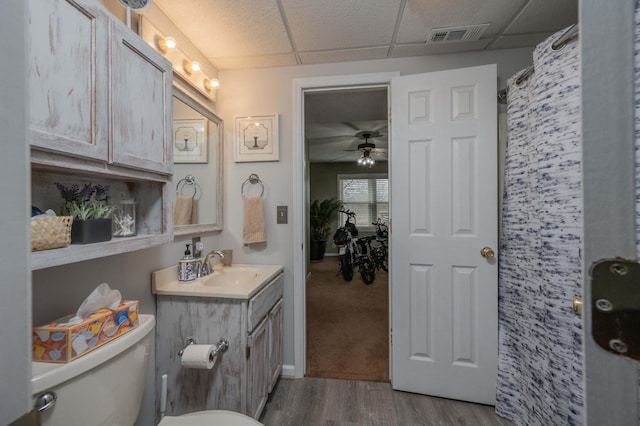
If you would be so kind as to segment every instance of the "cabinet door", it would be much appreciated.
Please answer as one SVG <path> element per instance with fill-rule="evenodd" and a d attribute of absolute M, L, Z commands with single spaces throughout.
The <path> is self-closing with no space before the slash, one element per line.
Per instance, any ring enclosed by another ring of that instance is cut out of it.
<path fill-rule="evenodd" d="M 70 155 L 107 161 L 108 147 L 108 108 L 107 35 L 109 18 L 106 11 L 93 0 L 52 0 L 30 2 L 29 32 L 31 36 L 29 74 L 31 145 L 42 149 L 66 153 Z"/>
<path fill-rule="evenodd" d="M 268 374 L 268 317 L 266 317 L 253 331 L 248 337 L 248 346 L 247 381 L 246 385 L 247 393 L 247 405 L 246 414 L 258 419 L 266 403 L 268 394 L 267 390 Z"/>
<path fill-rule="evenodd" d="M 278 303 L 276 303 L 269 313 L 269 374 L 268 391 L 270 394 L 282 371 L 283 347 L 283 299 L 280 299 Z"/>
<path fill-rule="evenodd" d="M 109 161 L 116 164 L 170 175 L 173 168 L 171 145 L 172 141 L 172 65 L 140 38 L 119 22 L 111 22 L 111 126 L 112 142 Z"/>

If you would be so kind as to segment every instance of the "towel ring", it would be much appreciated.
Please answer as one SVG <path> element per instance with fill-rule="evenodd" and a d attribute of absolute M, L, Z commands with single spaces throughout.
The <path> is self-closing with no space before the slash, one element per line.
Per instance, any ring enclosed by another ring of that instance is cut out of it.
<path fill-rule="evenodd" d="M 245 188 L 248 183 L 253 184 L 259 184 L 261 188 L 260 196 L 264 195 L 264 185 L 257 174 L 251 174 L 248 179 L 244 181 L 241 187 L 241 194 L 243 198 L 249 194 L 245 194 Z"/>
<path fill-rule="evenodd" d="M 185 188 L 188 185 L 193 187 L 193 193 L 192 198 L 195 200 L 199 200 L 202 194 L 202 191 L 199 185 L 195 180 L 195 176 L 188 174 L 184 178 L 180 180 L 176 186 L 176 193 L 182 196 Z"/>

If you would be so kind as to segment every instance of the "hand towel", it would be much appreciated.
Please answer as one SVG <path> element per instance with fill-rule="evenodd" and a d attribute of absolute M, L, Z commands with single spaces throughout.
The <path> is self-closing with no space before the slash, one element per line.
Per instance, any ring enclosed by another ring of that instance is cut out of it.
<path fill-rule="evenodd" d="M 266 231 L 264 222 L 262 200 L 262 196 L 246 196 L 244 199 L 244 219 L 243 236 L 244 244 L 249 244 L 262 242 L 266 242 Z"/>
<path fill-rule="evenodd" d="M 191 224 L 192 213 L 193 209 L 193 197 L 187 196 L 178 195 L 176 201 L 174 212 L 174 226 L 188 225 Z"/>
<path fill-rule="evenodd" d="M 191 211 L 190 224 L 197 224 L 199 223 L 198 212 L 198 201 L 196 198 L 192 198 L 192 207 Z"/>

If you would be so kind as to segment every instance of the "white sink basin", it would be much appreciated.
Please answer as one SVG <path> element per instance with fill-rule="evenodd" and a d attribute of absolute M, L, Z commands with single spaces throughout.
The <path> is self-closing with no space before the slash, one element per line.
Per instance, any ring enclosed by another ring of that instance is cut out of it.
<path fill-rule="evenodd" d="M 254 281 L 257 279 L 261 279 L 261 275 L 264 274 L 264 269 L 251 266 L 250 267 L 242 266 L 229 266 L 231 267 L 214 268 L 214 273 L 200 279 L 202 285 L 219 287 L 228 286 L 236 286 L 249 281 Z"/>
<path fill-rule="evenodd" d="M 166 268 L 152 273 L 152 292 L 160 295 L 167 295 L 248 299 L 258 292 L 261 287 L 269 282 L 284 269 L 279 265 L 267 265 L 235 264 L 231 266 L 216 265 L 212 274 L 189 282 L 181 282 L 177 280 L 177 266 Z"/>

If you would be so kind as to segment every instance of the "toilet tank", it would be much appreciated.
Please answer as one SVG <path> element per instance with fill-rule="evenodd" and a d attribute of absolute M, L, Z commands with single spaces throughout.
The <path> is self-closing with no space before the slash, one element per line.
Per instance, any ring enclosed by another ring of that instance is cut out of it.
<path fill-rule="evenodd" d="M 63 425 L 133 425 L 138 416 L 144 391 L 155 323 L 155 316 L 141 314 L 139 318 L 139 325 L 134 329 L 99 348 L 67 364 L 58 364 L 38 362 L 32 362 L 32 391 L 35 402 L 39 397 L 48 393 L 55 393 L 56 403 L 41 413 L 41 424 L 46 426 Z"/>

